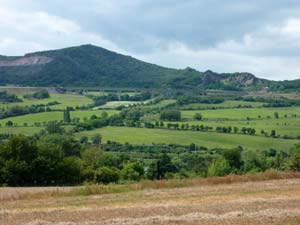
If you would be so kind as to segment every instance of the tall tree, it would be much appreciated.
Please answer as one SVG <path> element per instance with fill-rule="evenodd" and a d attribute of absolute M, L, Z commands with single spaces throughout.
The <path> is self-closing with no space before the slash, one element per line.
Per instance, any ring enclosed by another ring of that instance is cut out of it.
<path fill-rule="evenodd" d="M 66 123 L 70 123 L 71 121 L 70 111 L 68 107 L 64 110 L 64 122 Z"/>

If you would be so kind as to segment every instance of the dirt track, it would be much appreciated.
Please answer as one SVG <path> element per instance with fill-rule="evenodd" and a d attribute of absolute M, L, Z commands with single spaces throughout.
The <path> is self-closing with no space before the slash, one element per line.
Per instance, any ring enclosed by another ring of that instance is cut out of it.
<path fill-rule="evenodd" d="M 237 225 L 242 224 L 287 224 L 291 225 L 300 224 L 300 179 L 287 179 L 284 180 L 253 182 L 184 188 L 159 190 L 148 190 L 117 194 L 109 194 L 96 196 L 78 197 L 60 197 L 32 200 L 12 200 L 3 198 L 0 202 L 0 224 L 14 225 L 18 224 L 35 225 L 72 225 L 129 224 L 211 224 L 216 225 L 233 224 Z M 6 193 L 11 195 L 16 189 L 5 188 L 0 190 L 3 197 Z"/>

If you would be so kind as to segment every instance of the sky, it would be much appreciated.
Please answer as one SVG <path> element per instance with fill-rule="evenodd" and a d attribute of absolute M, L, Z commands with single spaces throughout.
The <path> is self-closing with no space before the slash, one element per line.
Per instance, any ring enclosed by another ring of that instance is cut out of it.
<path fill-rule="evenodd" d="M 43 50 L 56 49 L 85 44 L 91 44 L 99 46 L 149 62 L 172 68 L 182 68 L 191 67 L 201 71 L 212 70 L 218 72 L 250 72 L 259 77 L 276 80 L 300 79 L 300 0 L 148 0 L 17 0 L 0 0 L 0 55 L 22 55 L 26 53 Z"/>

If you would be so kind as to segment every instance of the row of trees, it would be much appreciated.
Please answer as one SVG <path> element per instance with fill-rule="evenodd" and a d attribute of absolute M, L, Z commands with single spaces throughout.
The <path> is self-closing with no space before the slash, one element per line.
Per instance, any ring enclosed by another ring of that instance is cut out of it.
<path fill-rule="evenodd" d="M 49 93 L 46 89 L 42 89 L 42 90 L 37 91 L 33 93 L 24 95 L 23 97 L 25 98 L 34 99 L 43 99 L 50 98 L 50 94 Z"/>
<path fill-rule="evenodd" d="M 46 104 L 41 104 L 26 106 L 25 107 L 21 106 L 13 106 L 6 109 L 2 108 L 0 110 L 0 119 L 17 116 L 29 114 L 44 112 L 48 111 L 52 111 L 53 110 L 49 107 L 51 106 L 59 104 L 58 102 L 54 101 L 55 102 L 50 102 Z"/>
<path fill-rule="evenodd" d="M 17 102 L 22 102 L 22 99 L 18 98 L 16 95 L 7 93 L 6 91 L 1 91 L 0 94 L 0 102 L 8 103 Z"/>
<path fill-rule="evenodd" d="M 59 124 L 52 123 L 40 134 L 32 137 L 18 136 L 13 136 L 0 144 L 0 185 L 11 185 L 15 186 L 26 185 L 58 185 L 79 184 L 84 182 L 101 183 L 121 182 L 127 180 L 137 181 L 141 179 L 161 179 L 177 177 L 202 176 L 221 176 L 232 173 L 241 174 L 249 172 L 264 171 L 268 169 L 289 170 L 300 171 L 300 144 L 288 151 L 279 151 L 275 150 L 261 151 L 244 150 L 241 148 L 208 150 L 204 148 L 199 148 L 192 144 L 188 146 L 137 146 L 125 144 L 118 144 L 110 142 L 103 144 L 101 140 L 101 135 L 95 135 L 92 139 L 92 144 L 88 142 L 88 138 L 81 137 L 79 141 L 72 136 L 66 134 Z"/>

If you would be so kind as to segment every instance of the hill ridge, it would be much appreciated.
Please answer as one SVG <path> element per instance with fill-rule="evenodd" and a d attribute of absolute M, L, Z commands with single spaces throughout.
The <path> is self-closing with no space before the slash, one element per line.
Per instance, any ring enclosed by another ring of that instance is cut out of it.
<path fill-rule="evenodd" d="M 249 90 L 247 89 L 259 90 L 269 86 L 273 90 L 292 90 L 300 88 L 300 80 L 290 81 L 272 81 L 256 77 L 255 75 L 247 72 L 225 73 L 218 73 L 208 70 L 204 72 L 188 67 L 184 69 L 177 69 L 169 68 L 145 62 L 128 55 L 124 55 L 96 46 L 88 44 L 46 51 L 40 51 L 26 54 L 23 56 L 0 56 L 0 85 L 11 84 L 37 86 L 71 86 L 94 87 L 141 88 L 169 88 L 173 89 L 184 88 L 234 90 Z"/>

